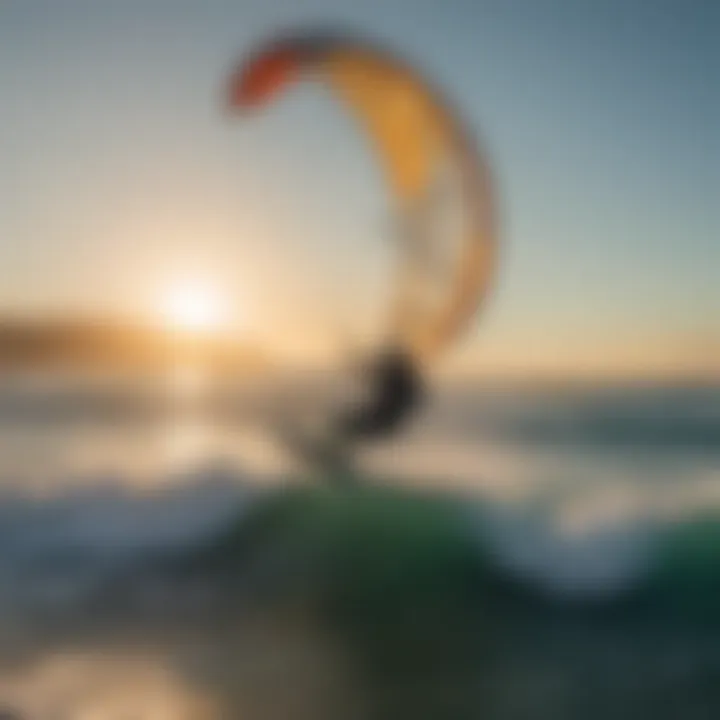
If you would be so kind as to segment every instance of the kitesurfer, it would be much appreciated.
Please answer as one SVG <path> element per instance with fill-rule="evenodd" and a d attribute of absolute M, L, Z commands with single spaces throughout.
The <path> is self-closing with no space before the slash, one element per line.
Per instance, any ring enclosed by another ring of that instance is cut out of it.
<path fill-rule="evenodd" d="M 365 369 L 365 380 L 369 388 L 367 401 L 339 416 L 336 421 L 337 431 L 340 437 L 351 443 L 358 441 L 380 438 L 391 435 L 405 423 L 422 400 L 423 392 L 422 378 L 416 363 L 411 354 L 396 347 L 392 347 L 380 353 Z"/>
<path fill-rule="evenodd" d="M 300 30 L 262 43 L 231 75 L 227 95 L 229 108 L 243 113 L 265 107 L 302 79 L 315 79 L 326 85 L 358 121 L 357 127 L 368 135 L 384 174 L 391 210 L 408 222 L 402 229 L 403 245 L 398 255 L 384 333 L 388 339 L 360 373 L 368 391 L 364 401 L 323 417 L 320 427 L 307 431 L 294 423 L 284 423 L 280 433 L 285 445 L 311 466 L 323 468 L 328 479 L 354 475 L 355 453 L 368 442 L 389 437 L 404 426 L 422 402 L 424 371 L 466 331 L 488 292 L 495 258 L 496 218 L 489 167 L 479 145 L 453 107 L 446 102 L 438 88 L 411 65 L 378 45 L 344 33 L 319 33 Z M 446 193 L 453 212 L 444 213 Z"/>

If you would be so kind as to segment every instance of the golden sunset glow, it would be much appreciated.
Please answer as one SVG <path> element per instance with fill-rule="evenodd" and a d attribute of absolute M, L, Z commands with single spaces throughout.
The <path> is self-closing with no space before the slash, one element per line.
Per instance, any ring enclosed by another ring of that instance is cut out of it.
<path fill-rule="evenodd" d="M 214 332 L 222 329 L 229 323 L 229 310 L 227 301 L 216 288 L 211 285 L 197 281 L 178 284 L 172 287 L 166 292 L 161 301 L 161 314 L 165 324 L 175 329 L 190 332 Z"/>

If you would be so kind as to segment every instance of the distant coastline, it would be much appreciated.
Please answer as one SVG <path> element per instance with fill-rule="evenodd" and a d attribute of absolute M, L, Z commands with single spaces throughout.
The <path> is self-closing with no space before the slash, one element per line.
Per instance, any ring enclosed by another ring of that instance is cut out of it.
<path fill-rule="evenodd" d="M 213 372 L 234 372 L 259 371 L 269 367 L 269 361 L 259 348 L 218 333 L 206 333 L 175 330 L 135 322 L 101 318 L 94 319 L 26 320 L 10 319 L 0 320 L 0 370 L 43 370 L 92 369 L 153 371 L 184 364 L 197 364 Z"/>

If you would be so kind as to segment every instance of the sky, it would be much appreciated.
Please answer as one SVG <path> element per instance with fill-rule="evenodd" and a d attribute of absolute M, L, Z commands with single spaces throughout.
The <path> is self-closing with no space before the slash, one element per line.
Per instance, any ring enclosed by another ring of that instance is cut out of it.
<path fill-rule="evenodd" d="M 375 163 L 355 128 L 318 86 L 301 87 L 262 117 L 240 122 L 223 112 L 223 88 L 230 69 L 261 39 L 287 27 L 340 27 L 378 39 L 410 59 L 440 83 L 486 146 L 497 180 L 502 220 L 500 261 L 493 295 L 455 359 L 459 367 L 478 372 L 720 375 L 720 84 L 720 6 L 712 0 L 446 0 L 442 3 L 425 0 L 123 0 L 3 0 L 0 4 L 0 63 L 4 85 L 0 131 L 0 316 L 95 314 L 152 315 L 180 283 L 206 283 L 224 298 L 232 331 L 270 344 L 288 336 L 310 348 L 381 318 L 389 270 L 387 199 Z"/>

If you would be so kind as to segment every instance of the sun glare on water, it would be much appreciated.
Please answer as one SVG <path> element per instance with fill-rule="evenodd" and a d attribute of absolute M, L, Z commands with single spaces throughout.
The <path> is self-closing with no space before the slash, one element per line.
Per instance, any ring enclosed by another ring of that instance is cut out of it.
<path fill-rule="evenodd" d="M 228 323 L 228 304 L 218 291 L 210 285 L 195 282 L 176 285 L 168 290 L 162 300 L 161 307 L 161 314 L 166 325 L 174 329 L 190 332 L 213 332 L 221 329 Z"/>

